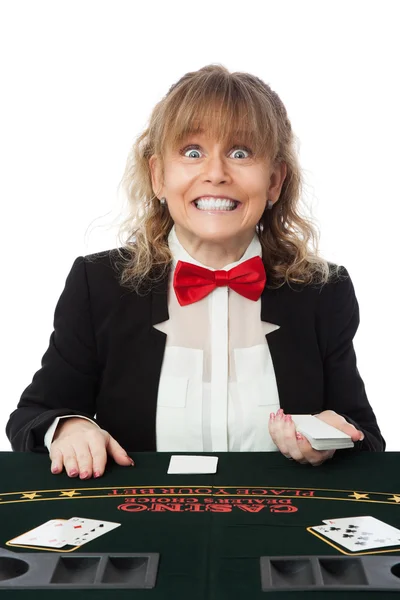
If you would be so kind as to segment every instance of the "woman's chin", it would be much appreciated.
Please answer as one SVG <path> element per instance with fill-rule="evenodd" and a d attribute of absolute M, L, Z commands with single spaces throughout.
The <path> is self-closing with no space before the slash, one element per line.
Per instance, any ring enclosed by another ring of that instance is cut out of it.
<path fill-rule="evenodd" d="M 192 203 L 189 210 L 185 213 L 172 214 L 175 222 L 175 228 L 181 243 L 184 239 L 191 244 L 196 239 L 197 242 L 216 244 L 220 243 L 225 245 L 229 243 L 230 247 L 235 246 L 242 247 L 243 243 L 249 239 L 255 234 L 256 224 L 252 228 L 249 218 L 248 211 L 243 211 L 244 207 L 241 203 L 236 209 L 230 211 L 214 210 L 200 210 Z"/>
<path fill-rule="evenodd" d="M 190 223 L 188 223 L 194 235 L 205 240 L 215 241 L 219 239 L 224 240 L 234 237 L 240 233 L 241 225 L 240 214 L 235 214 L 237 209 L 233 211 L 203 211 L 196 208 L 190 213 Z"/>
<path fill-rule="evenodd" d="M 244 231 L 239 227 L 225 225 L 213 222 L 209 222 L 206 226 L 201 226 L 191 227 L 191 232 L 199 241 L 214 243 L 224 243 L 237 241 L 240 245 L 240 240 L 243 235 Z"/>

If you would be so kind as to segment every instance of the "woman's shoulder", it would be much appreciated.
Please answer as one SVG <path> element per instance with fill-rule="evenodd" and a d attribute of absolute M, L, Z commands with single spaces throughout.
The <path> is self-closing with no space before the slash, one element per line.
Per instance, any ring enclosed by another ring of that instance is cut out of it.
<path fill-rule="evenodd" d="M 312 294 L 313 295 L 324 293 L 329 295 L 338 284 L 342 289 L 352 284 L 351 279 L 347 268 L 341 265 L 325 260 L 324 268 L 312 269 L 313 265 L 310 263 L 306 276 L 302 279 L 291 277 L 289 271 L 286 275 L 285 279 L 281 278 L 280 280 L 274 279 L 267 287 L 273 290 L 280 291 L 280 293 L 301 292 L 306 295 Z"/>
<path fill-rule="evenodd" d="M 358 323 L 359 317 L 359 307 L 352 279 L 347 268 L 343 265 L 339 265 L 334 263 L 329 263 L 329 279 L 320 289 L 318 294 L 317 311 L 325 318 L 331 329 L 340 328 L 344 322 L 349 322 L 354 320 L 354 323 Z"/>
<path fill-rule="evenodd" d="M 329 270 L 329 273 L 326 281 L 323 287 L 328 286 L 328 289 L 337 293 L 342 293 L 346 291 L 353 290 L 353 283 L 348 270 L 344 265 L 337 264 L 332 262 L 327 262 Z"/>
<path fill-rule="evenodd" d="M 126 247 L 117 247 L 106 250 L 98 251 L 99 252 L 88 254 L 83 256 L 84 261 L 89 264 L 95 264 L 99 265 L 108 266 L 116 261 L 121 260 L 125 260 L 129 259 L 132 255 Z"/>
<path fill-rule="evenodd" d="M 111 269 L 115 274 L 119 273 L 120 269 L 125 265 L 127 261 L 132 260 L 134 255 L 133 251 L 129 251 L 126 247 L 116 247 L 111 249 L 99 251 L 95 253 L 87 254 L 82 257 L 87 269 L 96 270 L 107 270 Z"/>
<path fill-rule="evenodd" d="M 316 293 L 320 301 L 326 300 L 332 302 L 340 302 L 354 296 L 354 288 L 353 283 L 347 268 L 343 265 L 327 261 L 328 270 L 324 279 L 314 282 L 308 287 L 315 293 Z"/>
<path fill-rule="evenodd" d="M 352 281 L 347 268 L 342 265 L 327 261 L 327 269 L 324 274 L 318 273 L 314 280 L 307 283 L 289 281 L 278 287 L 266 291 L 267 297 L 281 306 L 285 306 L 287 310 L 293 311 L 299 317 L 313 314 L 329 321 L 333 314 L 341 311 L 352 312 L 357 309 L 357 301 Z"/>
<path fill-rule="evenodd" d="M 117 287 L 125 293 L 131 292 L 139 296 L 146 296 L 153 289 L 165 291 L 168 270 L 160 272 L 155 268 L 151 270 L 147 276 L 142 279 L 139 286 L 136 283 L 133 272 L 137 258 L 135 254 L 135 247 L 132 243 L 131 247 L 123 246 L 101 251 L 83 256 L 82 258 L 84 262 L 88 279 L 97 286 L 106 285 L 113 287 Z"/>
<path fill-rule="evenodd" d="M 123 247 L 116 247 L 106 250 L 100 251 L 82 256 L 81 259 L 84 264 L 87 278 L 90 286 L 102 286 L 107 285 L 119 288 L 124 287 L 121 283 L 121 275 L 122 269 L 127 260 L 132 259 L 132 254 L 128 250 Z"/>

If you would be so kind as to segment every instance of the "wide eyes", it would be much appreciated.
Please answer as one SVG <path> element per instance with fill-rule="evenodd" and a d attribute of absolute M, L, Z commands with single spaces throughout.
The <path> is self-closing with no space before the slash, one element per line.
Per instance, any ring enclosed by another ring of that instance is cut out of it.
<path fill-rule="evenodd" d="M 250 149 L 245 146 L 235 146 L 231 151 L 231 153 L 235 153 L 237 158 L 241 158 L 241 159 L 250 157 L 252 153 Z M 198 158 L 192 154 L 200 153 L 200 145 L 191 145 L 182 149 L 179 153 L 189 158 Z M 237 156 L 238 154 L 242 154 L 242 156 Z M 243 156 L 243 153 L 248 154 Z M 186 154 L 189 152 L 191 154 Z"/>

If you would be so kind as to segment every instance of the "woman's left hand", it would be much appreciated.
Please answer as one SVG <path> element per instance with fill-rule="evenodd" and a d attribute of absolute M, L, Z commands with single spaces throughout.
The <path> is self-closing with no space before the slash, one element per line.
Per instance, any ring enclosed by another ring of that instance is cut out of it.
<path fill-rule="evenodd" d="M 273 441 L 284 456 L 295 460 L 303 464 L 311 464 L 314 466 L 318 466 L 334 455 L 335 450 L 327 450 L 321 451 L 313 449 L 307 439 L 296 431 L 295 425 L 290 415 L 286 415 L 281 408 L 275 413 L 271 413 L 269 423 L 269 431 Z M 364 439 L 364 434 L 358 430 L 343 417 L 332 410 L 326 410 L 315 416 L 330 425 L 351 436 L 353 442 Z"/>

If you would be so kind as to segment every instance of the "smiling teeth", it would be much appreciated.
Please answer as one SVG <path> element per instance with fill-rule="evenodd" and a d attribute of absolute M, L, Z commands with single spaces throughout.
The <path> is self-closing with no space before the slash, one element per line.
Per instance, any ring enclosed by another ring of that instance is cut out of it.
<path fill-rule="evenodd" d="M 201 210 L 232 210 L 236 208 L 237 204 L 235 201 L 230 200 L 226 199 L 214 198 L 203 198 L 195 201 L 196 207 Z"/>

